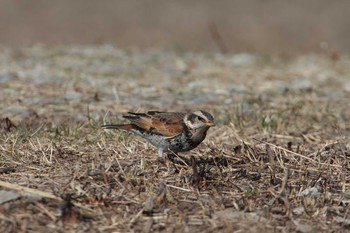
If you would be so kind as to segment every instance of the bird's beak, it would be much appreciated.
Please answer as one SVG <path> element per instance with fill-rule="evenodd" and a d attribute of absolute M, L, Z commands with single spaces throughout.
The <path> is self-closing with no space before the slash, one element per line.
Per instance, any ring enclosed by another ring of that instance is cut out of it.
<path fill-rule="evenodd" d="M 213 122 L 206 122 L 206 125 L 210 127 L 217 125 Z"/>

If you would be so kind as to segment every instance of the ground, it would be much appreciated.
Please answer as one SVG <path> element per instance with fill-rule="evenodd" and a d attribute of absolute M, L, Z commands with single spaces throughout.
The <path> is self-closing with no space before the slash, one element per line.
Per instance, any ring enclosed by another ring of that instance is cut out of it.
<path fill-rule="evenodd" d="M 122 49 L 107 45 L 91 46 L 46 46 L 40 45 L 18 48 L 0 47 L 0 175 L 0 232 L 183 232 L 286 232 L 290 231 L 309 232 L 321 232 L 350 231 L 350 218 L 348 208 L 350 200 L 350 143 L 350 58 L 341 54 L 311 54 L 292 57 L 275 56 L 271 57 L 253 54 L 188 53 L 181 51 Z M 197 149 L 180 154 L 188 159 L 186 164 L 157 160 L 157 150 L 140 138 L 126 132 L 101 130 L 100 126 L 105 123 L 125 122 L 120 116 L 127 111 L 159 110 L 164 111 L 190 111 L 202 109 L 214 115 L 217 125 L 209 130 L 208 136 Z"/>

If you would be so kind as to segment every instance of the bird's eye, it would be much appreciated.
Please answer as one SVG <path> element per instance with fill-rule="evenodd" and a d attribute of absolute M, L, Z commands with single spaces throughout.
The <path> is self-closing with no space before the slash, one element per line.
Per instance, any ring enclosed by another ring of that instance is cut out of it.
<path fill-rule="evenodd" d="M 199 116 L 197 116 L 197 119 L 200 121 L 204 122 L 205 121 L 203 117 Z"/>

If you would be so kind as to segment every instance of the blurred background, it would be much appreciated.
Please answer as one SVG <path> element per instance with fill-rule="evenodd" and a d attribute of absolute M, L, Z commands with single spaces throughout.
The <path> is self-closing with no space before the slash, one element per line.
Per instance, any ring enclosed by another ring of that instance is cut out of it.
<path fill-rule="evenodd" d="M 44 0 L 0 0 L 0 44 L 17 46 L 37 43 L 54 44 L 85 44 L 108 43 L 121 47 L 137 47 L 142 48 L 157 47 L 195 51 L 218 51 L 231 53 L 244 52 L 291 54 L 331 51 L 346 53 L 350 52 L 350 0 L 331 1 L 327 0 L 296 0 L 292 1 L 270 0 L 222 0 L 218 1 L 202 0 L 171 1 L 159 0 L 73 0 L 48 1 Z"/>

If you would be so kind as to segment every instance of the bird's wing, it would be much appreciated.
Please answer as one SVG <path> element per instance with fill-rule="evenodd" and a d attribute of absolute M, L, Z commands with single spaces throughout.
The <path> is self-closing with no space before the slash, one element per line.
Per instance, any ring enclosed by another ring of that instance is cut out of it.
<path fill-rule="evenodd" d="M 131 121 L 132 124 L 134 124 L 144 130 L 167 137 L 172 137 L 182 132 L 184 128 L 184 124 L 183 119 L 186 113 L 176 112 L 166 112 L 151 111 L 144 113 L 138 113 L 128 112 L 132 115 L 128 115 L 122 116 Z"/>

